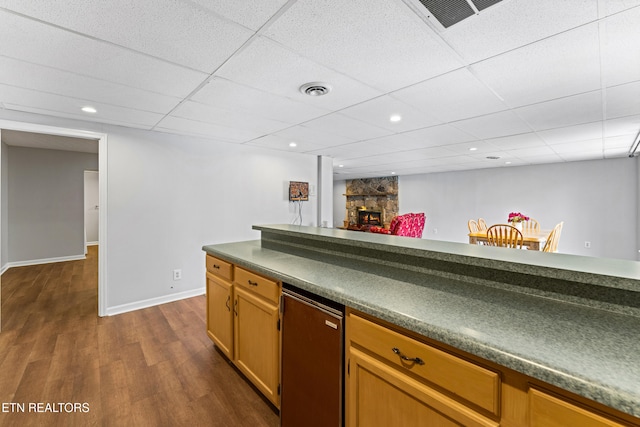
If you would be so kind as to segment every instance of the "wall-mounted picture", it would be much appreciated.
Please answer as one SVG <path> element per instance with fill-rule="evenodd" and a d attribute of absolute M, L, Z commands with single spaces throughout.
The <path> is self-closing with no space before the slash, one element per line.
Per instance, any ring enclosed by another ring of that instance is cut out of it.
<path fill-rule="evenodd" d="M 308 201 L 309 190 L 309 186 L 308 182 L 304 182 L 290 181 L 289 186 L 289 201 Z"/>

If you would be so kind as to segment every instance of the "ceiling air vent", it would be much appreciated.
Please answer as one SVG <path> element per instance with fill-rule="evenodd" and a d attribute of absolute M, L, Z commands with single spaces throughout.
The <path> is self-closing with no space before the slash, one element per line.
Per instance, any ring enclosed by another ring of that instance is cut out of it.
<path fill-rule="evenodd" d="M 428 9 L 429 14 L 433 16 L 445 29 L 465 19 L 478 13 L 483 10 L 500 2 L 502 0 L 418 0 L 422 5 Z"/>
<path fill-rule="evenodd" d="M 319 82 L 314 82 L 312 83 L 308 83 L 303 85 L 299 88 L 300 92 L 310 96 L 322 96 L 328 94 L 332 88 L 328 84 Z"/>

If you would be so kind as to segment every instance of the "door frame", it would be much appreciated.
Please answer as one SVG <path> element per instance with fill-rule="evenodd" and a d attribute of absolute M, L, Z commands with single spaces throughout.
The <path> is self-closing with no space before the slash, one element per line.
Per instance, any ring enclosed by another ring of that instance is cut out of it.
<path fill-rule="evenodd" d="M 98 140 L 99 172 L 99 232 L 98 241 L 100 249 L 98 256 L 98 316 L 102 317 L 107 315 L 107 210 L 108 210 L 107 199 L 108 179 L 107 146 L 108 135 L 105 133 L 60 127 L 7 120 L 0 120 L 0 131 L 2 129 L 46 134 Z"/>

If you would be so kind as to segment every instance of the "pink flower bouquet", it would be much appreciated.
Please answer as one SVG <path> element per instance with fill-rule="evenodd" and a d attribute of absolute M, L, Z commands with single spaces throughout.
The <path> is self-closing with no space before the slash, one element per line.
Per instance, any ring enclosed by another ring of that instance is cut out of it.
<path fill-rule="evenodd" d="M 525 221 L 527 221 L 531 218 L 519 212 L 510 212 L 508 218 L 508 222 L 513 223 L 517 223 Z"/>

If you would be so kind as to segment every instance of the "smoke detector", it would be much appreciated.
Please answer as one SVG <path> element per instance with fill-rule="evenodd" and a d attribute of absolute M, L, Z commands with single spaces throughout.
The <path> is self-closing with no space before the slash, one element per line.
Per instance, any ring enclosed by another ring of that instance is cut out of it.
<path fill-rule="evenodd" d="M 311 96 L 322 96 L 328 94 L 331 90 L 331 86 L 325 83 L 317 82 L 310 82 L 312 83 L 307 83 L 301 86 L 299 89 L 301 93 Z"/>

